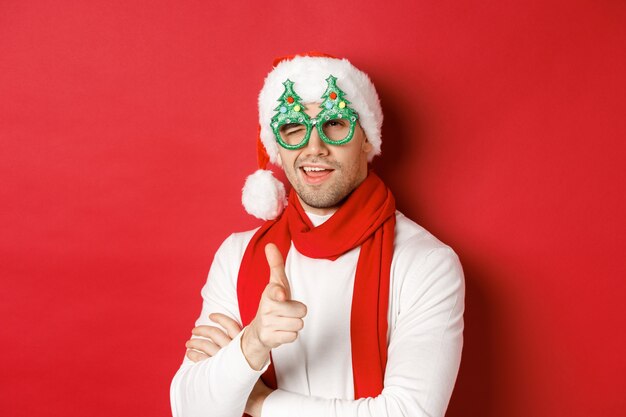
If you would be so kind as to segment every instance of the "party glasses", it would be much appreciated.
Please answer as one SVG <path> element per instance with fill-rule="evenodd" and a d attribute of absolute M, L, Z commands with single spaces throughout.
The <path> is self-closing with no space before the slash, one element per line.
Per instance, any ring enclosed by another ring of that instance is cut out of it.
<path fill-rule="evenodd" d="M 305 106 L 301 103 L 301 99 L 294 90 L 292 81 L 287 80 L 283 83 L 285 90 L 278 100 L 280 104 L 275 109 L 276 113 L 271 120 L 271 126 L 277 141 L 283 148 L 291 150 L 299 149 L 307 145 L 313 128 L 317 129 L 320 139 L 329 145 L 342 145 L 348 142 L 353 138 L 358 114 L 348 106 L 350 102 L 345 99 L 345 93 L 336 86 L 336 77 L 330 75 L 326 80 L 328 84 L 320 105 L 321 110 L 315 118 L 311 118 L 304 112 Z"/>

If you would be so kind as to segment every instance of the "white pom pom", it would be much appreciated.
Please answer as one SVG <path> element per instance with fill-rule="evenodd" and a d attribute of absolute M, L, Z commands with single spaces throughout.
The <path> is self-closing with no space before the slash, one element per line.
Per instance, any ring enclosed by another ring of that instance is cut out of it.
<path fill-rule="evenodd" d="M 245 209 L 248 213 L 263 220 L 272 220 L 278 217 L 282 212 L 287 203 L 284 184 L 276 179 L 273 175 L 271 171 L 258 169 L 254 174 L 247 177 L 243 190 L 242 197 L 242 202 Z"/>

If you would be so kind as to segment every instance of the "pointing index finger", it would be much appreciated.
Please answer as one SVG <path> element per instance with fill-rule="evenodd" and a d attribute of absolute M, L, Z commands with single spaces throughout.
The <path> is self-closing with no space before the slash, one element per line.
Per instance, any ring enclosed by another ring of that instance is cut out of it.
<path fill-rule="evenodd" d="M 268 243 L 265 247 L 266 258 L 270 269 L 270 282 L 284 287 L 288 299 L 290 299 L 290 292 L 289 283 L 286 276 L 283 257 L 276 245 L 272 243 Z"/>

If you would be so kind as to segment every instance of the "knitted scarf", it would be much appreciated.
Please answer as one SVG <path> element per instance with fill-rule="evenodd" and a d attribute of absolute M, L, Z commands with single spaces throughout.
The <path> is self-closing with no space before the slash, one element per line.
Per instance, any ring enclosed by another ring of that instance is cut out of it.
<path fill-rule="evenodd" d="M 279 219 L 268 221 L 254 234 L 245 251 L 238 276 L 237 291 L 242 324 L 246 326 L 254 319 L 262 293 L 269 281 L 269 272 L 264 249 L 267 243 L 275 243 L 285 260 L 292 241 L 299 253 L 311 258 L 334 260 L 354 248 L 361 246 L 355 276 L 351 314 L 351 330 L 352 362 L 355 399 L 378 396 L 383 388 L 384 373 L 387 359 L 387 316 L 389 293 L 389 277 L 392 258 L 395 224 L 395 200 L 390 191 L 378 176 L 371 171 L 368 176 L 350 195 L 336 212 L 322 225 L 314 227 L 301 205 L 294 190 L 290 193 L 287 207 Z M 271 364 L 261 378 L 270 388 L 277 389 L 275 370 Z M 291 276 L 292 281 L 300 278 Z"/>

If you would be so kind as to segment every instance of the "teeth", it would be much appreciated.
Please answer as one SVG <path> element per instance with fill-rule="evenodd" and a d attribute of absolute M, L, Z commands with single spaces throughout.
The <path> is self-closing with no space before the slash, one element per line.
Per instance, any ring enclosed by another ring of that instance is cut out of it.
<path fill-rule="evenodd" d="M 318 171 L 317 172 L 326 170 L 327 169 L 316 167 L 303 167 L 303 170 L 307 172 L 316 171 Z"/>

